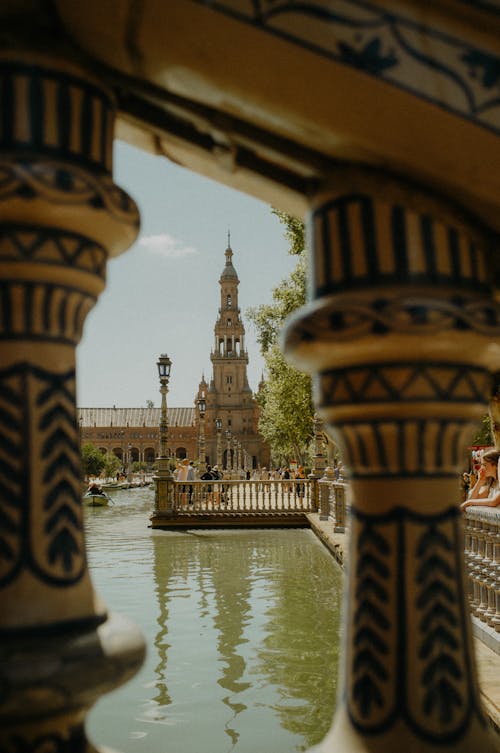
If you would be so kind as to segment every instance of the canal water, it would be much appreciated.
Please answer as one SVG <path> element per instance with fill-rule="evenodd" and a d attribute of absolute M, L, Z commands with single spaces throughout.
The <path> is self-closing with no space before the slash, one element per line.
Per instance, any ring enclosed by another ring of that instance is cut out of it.
<path fill-rule="evenodd" d="M 147 526 L 154 498 L 153 489 L 133 489 L 113 493 L 114 504 L 106 508 L 86 508 L 85 514 L 89 563 L 94 586 L 105 601 L 109 610 L 128 615 L 142 628 L 149 652 L 144 666 L 131 682 L 100 700 L 89 715 L 88 732 L 91 740 L 126 753 L 253 753 L 257 750 L 279 753 L 304 750 L 323 739 L 332 719 L 336 692 L 341 576 L 338 565 L 309 530 L 195 530 L 184 532 L 153 531 Z"/>

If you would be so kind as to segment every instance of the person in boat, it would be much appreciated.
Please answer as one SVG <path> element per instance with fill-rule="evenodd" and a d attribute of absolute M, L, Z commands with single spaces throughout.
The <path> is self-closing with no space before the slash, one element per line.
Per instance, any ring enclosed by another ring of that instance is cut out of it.
<path fill-rule="evenodd" d="M 94 496 L 101 495 L 99 496 L 104 496 L 104 492 L 95 482 L 90 484 L 86 494 L 89 494 Z"/>

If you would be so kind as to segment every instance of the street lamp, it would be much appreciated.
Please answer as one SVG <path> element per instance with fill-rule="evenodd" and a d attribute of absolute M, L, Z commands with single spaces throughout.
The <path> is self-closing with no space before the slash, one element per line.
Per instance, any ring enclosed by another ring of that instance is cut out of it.
<path fill-rule="evenodd" d="M 216 458 L 216 462 L 219 470 L 221 470 L 222 465 L 221 460 L 221 439 L 222 421 L 219 417 L 215 419 L 216 431 L 217 441 Z"/>
<path fill-rule="evenodd" d="M 161 402 L 160 435 L 160 453 L 157 460 L 158 470 L 155 479 L 156 484 L 155 499 L 155 512 L 160 511 L 170 513 L 172 512 L 172 476 L 170 470 L 169 460 L 167 454 L 168 428 L 167 402 L 166 398 L 172 362 L 167 354 L 163 354 L 158 357 L 157 365 L 160 384 Z"/>
<path fill-rule="evenodd" d="M 160 391 L 162 399 L 161 404 L 160 435 L 160 458 L 167 457 L 168 427 L 167 407 L 166 398 L 171 368 L 171 361 L 167 354 L 161 354 L 157 362 L 157 365 L 160 383 Z"/>
<path fill-rule="evenodd" d="M 227 449 L 226 466 L 226 470 L 232 470 L 231 455 L 231 432 L 230 430 L 226 430 L 225 435 L 226 433 Z"/>
<path fill-rule="evenodd" d="M 199 455 L 200 471 L 201 473 L 202 467 L 205 463 L 205 443 L 204 426 L 204 422 L 206 407 L 206 401 L 203 395 L 198 399 L 198 404 L 200 423 L 199 446 Z"/>
<path fill-rule="evenodd" d="M 132 480 L 132 463 L 133 459 L 132 452 L 132 446 L 129 442 L 127 449 L 127 461 L 128 459 L 127 468 L 127 481 L 130 483 Z"/>

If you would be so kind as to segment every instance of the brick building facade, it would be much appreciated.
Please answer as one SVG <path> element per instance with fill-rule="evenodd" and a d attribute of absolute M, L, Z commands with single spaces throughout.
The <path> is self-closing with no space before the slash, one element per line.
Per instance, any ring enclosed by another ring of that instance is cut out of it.
<path fill-rule="evenodd" d="M 170 457 L 200 459 L 200 435 L 203 434 L 205 461 L 214 464 L 219 460 L 224 467 L 235 466 L 239 458 L 241 467 L 269 467 L 270 454 L 268 446 L 258 432 L 259 408 L 248 382 L 247 374 L 248 354 L 245 348 L 245 331 L 238 303 L 238 277 L 232 262 L 233 252 L 228 238 L 228 246 L 225 252 L 226 262 L 220 277 L 220 304 L 214 330 L 214 345 L 211 354 L 212 376 L 208 384 L 202 376 L 192 407 L 168 408 L 168 453 Z M 121 459 L 126 468 L 130 462 L 141 461 L 151 466 L 159 452 L 160 408 L 113 408 L 78 408 L 78 415 L 82 444 L 89 443 L 107 453 L 112 453 Z M 199 402 L 202 398 L 206 406 L 204 417 L 200 417 Z M 222 427 L 217 431 L 217 418 Z"/>

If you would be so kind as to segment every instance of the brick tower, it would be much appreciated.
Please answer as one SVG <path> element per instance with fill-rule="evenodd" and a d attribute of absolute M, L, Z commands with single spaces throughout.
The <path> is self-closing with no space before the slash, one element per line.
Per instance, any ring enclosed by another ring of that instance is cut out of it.
<path fill-rule="evenodd" d="M 245 332 L 238 301 L 239 278 L 232 262 L 233 253 L 228 232 L 228 244 L 225 252 L 226 262 L 219 279 L 220 289 L 220 306 L 214 329 L 214 346 L 210 356 L 214 373 L 208 386 L 204 379 L 200 382 L 197 398 L 204 396 L 206 400 L 205 431 L 207 460 L 213 464 L 217 462 L 217 440 L 216 419 L 221 419 L 220 444 L 223 466 L 229 466 L 227 455 L 229 449 L 233 467 L 236 466 L 239 442 L 240 467 L 244 467 L 243 454 L 247 452 L 246 467 L 269 466 L 269 448 L 258 432 L 259 409 L 249 385 L 247 376 L 248 354 L 245 348 Z M 226 435 L 229 430 L 231 436 Z"/>

